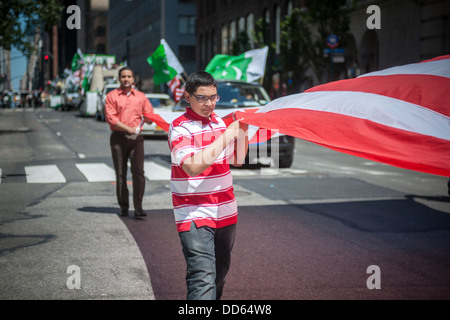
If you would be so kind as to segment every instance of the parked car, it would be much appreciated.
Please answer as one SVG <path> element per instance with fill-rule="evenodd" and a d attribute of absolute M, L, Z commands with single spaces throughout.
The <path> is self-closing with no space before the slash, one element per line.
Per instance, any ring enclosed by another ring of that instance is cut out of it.
<path fill-rule="evenodd" d="M 259 108 L 270 102 L 270 98 L 264 88 L 259 84 L 233 80 L 217 80 L 218 86 L 218 94 L 220 97 L 216 104 L 215 111 L 219 116 L 224 116 L 232 112 L 237 108 Z M 275 134 L 277 135 L 268 141 L 249 145 L 249 151 L 246 158 L 246 164 L 274 164 L 281 168 L 287 168 L 292 165 L 294 157 L 295 141 L 294 137 L 282 134 Z M 181 99 L 174 108 L 174 111 L 183 112 L 188 105 L 184 99 Z M 277 155 L 271 153 L 278 153 L 278 157 Z"/>
<path fill-rule="evenodd" d="M 152 106 L 155 113 L 157 114 L 161 112 L 172 112 L 174 107 L 174 103 L 168 94 L 147 93 L 146 96 L 149 100 Z M 144 136 L 167 136 L 167 132 L 160 127 L 154 123 L 150 124 L 144 123 L 141 132 Z"/>
<path fill-rule="evenodd" d="M 78 87 L 72 84 L 70 84 L 67 88 L 63 90 L 61 97 L 61 107 L 60 107 L 62 111 L 66 111 L 76 109 L 78 109 L 82 103 L 83 96 L 82 96 L 81 92 L 81 88 Z"/>
<path fill-rule="evenodd" d="M 108 84 L 105 84 L 102 91 L 99 94 L 99 96 L 97 100 L 97 109 L 95 114 L 95 118 L 100 121 L 104 121 L 105 119 L 104 111 L 106 95 L 113 90 L 120 87 L 120 84 L 116 83 L 112 83 Z"/>
<path fill-rule="evenodd" d="M 229 109 L 261 107 L 270 102 L 270 98 L 263 86 L 257 83 L 251 83 L 233 80 L 217 80 L 218 86 L 218 94 L 220 98 L 216 105 L 215 109 L 216 113 L 220 113 L 224 109 L 233 111 Z M 287 168 L 292 165 L 294 157 L 295 141 L 294 137 L 282 134 L 278 134 L 268 141 L 249 145 L 249 151 L 246 160 L 246 164 L 273 164 L 277 165 L 281 168 Z"/>

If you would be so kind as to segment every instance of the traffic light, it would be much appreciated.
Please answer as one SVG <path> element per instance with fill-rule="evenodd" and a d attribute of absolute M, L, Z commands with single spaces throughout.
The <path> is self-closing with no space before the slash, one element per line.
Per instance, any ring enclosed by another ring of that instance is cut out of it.
<path fill-rule="evenodd" d="M 44 60 L 47 61 L 48 61 L 49 57 L 49 55 L 47 54 L 45 55 L 44 56 Z"/>

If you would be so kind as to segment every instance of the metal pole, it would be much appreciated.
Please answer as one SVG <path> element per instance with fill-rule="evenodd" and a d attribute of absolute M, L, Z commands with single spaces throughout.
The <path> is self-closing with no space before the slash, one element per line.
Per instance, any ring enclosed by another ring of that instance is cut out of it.
<path fill-rule="evenodd" d="M 161 0 L 161 39 L 165 39 L 165 0 Z"/>

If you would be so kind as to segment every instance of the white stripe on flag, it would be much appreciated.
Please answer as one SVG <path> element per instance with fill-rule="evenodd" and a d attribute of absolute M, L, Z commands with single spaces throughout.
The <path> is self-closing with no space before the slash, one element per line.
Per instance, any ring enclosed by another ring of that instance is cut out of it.
<path fill-rule="evenodd" d="M 37 166 L 25 166 L 25 171 L 28 184 L 29 183 L 65 183 L 66 179 L 65 178 L 56 165 L 39 165 Z"/>
<path fill-rule="evenodd" d="M 379 71 L 371 72 L 358 77 L 377 76 L 395 75 L 404 74 L 414 74 L 431 75 L 443 77 L 450 78 L 450 60 L 440 60 L 420 63 L 416 63 L 405 65 L 393 67 Z"/>
<path fill-rule="evenodd" d="M 145 175 L 148 179 L 152 181 L 163 180 L 170 180 L 171 174 L 171 170 L 163 166 L 153 162 L 144 162 L 144 169 Z"/>
<path fill-rule="evenodd" d="M 423 107 L 400 100 L 375 94 L 361 92 L 341 91 L 320 91 L 316 92 L 306 92 L 280 98 L 273 101 L 260 110 L 264 112 L 292 108 L 328 112 L 369 120 L 378 123 L 395 128 L 425 135 L 433 136 L 441 139 L 450 140 L 450 132 L 448 129 L 450 119 L 446 116 Z"/>
<path fill-rule="evenodd" d="M 104 163 L 77 163 L 76 166 L 80 172 L 84 175 L 89 182 L 104 182 L 115 181 L 115 173 L 114 169 Z"/>

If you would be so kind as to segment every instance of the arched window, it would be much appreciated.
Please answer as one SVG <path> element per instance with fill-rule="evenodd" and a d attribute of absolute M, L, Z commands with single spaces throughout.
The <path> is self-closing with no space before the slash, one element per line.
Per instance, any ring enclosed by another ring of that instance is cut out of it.
<path fill-rule="evenodd" d="M 292 1 L 288 1 L 286 8 L 286 15 L 290 15 L 291 14 L 293 10 L 293 6 Z"/>
<path fill-rule="evenodd" d="M 228 54 L 228 26 L 227 24 L 223 24 L 221 28 L 221 53 L 224 54 Z"/>
<path fill-rule="evenodd" d="M 250 40 L 250 45 L 253 50 L 254 46 L 253 38 L 254 26 L 254 15 L 255 14 L 251 13 L 247 15 L 246 30 L 248 36 Z"/>
<path fill-rule="evenodd" d="M 281 27 L 281 11 L 280 6 L 277 5 L 275 8 L 275 43 L 276 47 L 275 51 L 277 55 L 278 54 L 280 53 L 280 47 Z"/>
<path fill-rule="evenodd" d="M 379 42 L 377 33 L 373 30 L 367 30 L 364 34 L 361 43 L 360 54 L 361 52 L 361 68 L 363 73 L 379 70 Z"/>
<path fill-rule="evenodd" d="M 236 21 L 231 21 L 229 25 L 229 39 L 228 48 L 228 52 L 231 52 L 232 50 L 233 43 L 236 39 L 237 32 L 236 27 Z"/>

